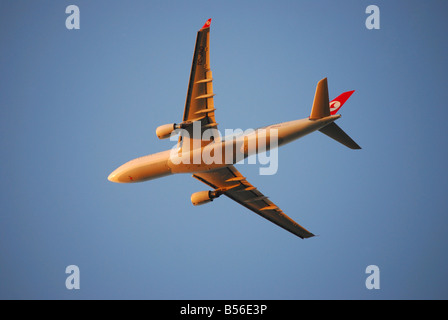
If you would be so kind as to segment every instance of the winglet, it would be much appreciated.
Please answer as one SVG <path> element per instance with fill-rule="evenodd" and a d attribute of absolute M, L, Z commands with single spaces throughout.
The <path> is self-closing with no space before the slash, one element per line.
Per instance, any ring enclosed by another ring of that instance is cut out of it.
<path fill-rule="evenodd" d="M 201 30 L 203 29 L 210 28 L 211 22 L 212 19 L 210 19 L 212 18 L 208 19 L 204 25 L 201 29 Z"/>

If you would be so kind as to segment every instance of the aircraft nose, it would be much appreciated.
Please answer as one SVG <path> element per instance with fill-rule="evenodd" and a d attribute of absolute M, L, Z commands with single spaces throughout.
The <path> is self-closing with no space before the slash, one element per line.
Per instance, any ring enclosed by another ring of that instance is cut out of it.
<path fill-rule="evenodd" d="M 118 183 L 119 182 L 118 177 L 116 173 L 116 171 L 112 172 L 108 177 L 108 179 L 109 181 Z"/>
<path fill-rule="evenodd" d="M 129 170 L 129 166 L 127 163 L 123 165 L 114 170 L 108 177 L 108 180 L 115 183 L 127 183 L 134 182 L 134 177 L 132 173 L 133 172 Z"/>

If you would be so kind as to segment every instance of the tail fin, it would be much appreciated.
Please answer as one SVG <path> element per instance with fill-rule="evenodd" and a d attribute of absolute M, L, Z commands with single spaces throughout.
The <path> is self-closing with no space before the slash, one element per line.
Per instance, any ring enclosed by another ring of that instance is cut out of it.
<path fill-rule="evenodd" d="M 330 116 L 330 110 L 328 90 L 327 79 L 326 77 L 318 82 L 316 89 L 312 110 L 309 119 L 311 120 L 315 120 L 326 117 Z"/>
<path fill-rule="evenodd" d="M 352 91 L 345 92 L 340 95 L 330 102 L 330 111 L 331 115 L 335 115 L 343 105 L 350 97 L 355 91 L 356 90 L 352 90 Z"/>
<path fill-rule="evenodd" d="M 332 115 L 335 115 L 355 91 L 354 90 L 343 93 L 330 102 L 329 101 L 327 78 L 324 78 L 318 82 L 312 109 L 311 114 L 309 118 L 311 120 L 315 120 Z"/>
<path fill-rule="evenodd" d="M 361 147 L 344 132 L 336 123 L 333 122 L 323 128 L 322 127 L 319 131 L 339 142 L 344 145 L 352 149 L 361 149 Z"/>
<path fill-rule="evenodd" d="M 329 100 L 327 78 L 324 78 L 318 82 L 315 94 L 312 110 L 309 119 L 312 120 L 316 120 L 335 115 L 352 94 L 354 91 L 345 92 L 336 98 L 330 103 Z M 354 140 L 352 140 L 336 123 L 332 122 L 318 131 L 320 131 L 331 138 L 352 149 L 362 149 Z"/>

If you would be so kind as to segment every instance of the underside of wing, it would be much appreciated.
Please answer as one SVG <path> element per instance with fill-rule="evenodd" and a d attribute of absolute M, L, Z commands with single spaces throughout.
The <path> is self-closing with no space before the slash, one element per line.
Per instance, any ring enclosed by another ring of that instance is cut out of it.
<path fill-rule="evenodd" d="M 204 173 L 197 173 L 192 176 L 216 190 L 220 192 L 240 204 L 251 210 L 266 219 L 289 231 L 302 239 L 312 237 L 314 235 L 298 224 L 287 215 L 271 201 L 246 180 L 234 166 L 231 166 Z"/>
<path fill-rule="evenodd" d="M 184 112 L 183 119 L 183 123 L 189 123 L 200 122 L 201 134 L 207 129 L 217 127 L 214 114 L 213 83 L 212 72 L 210 68 L 210 56 L 209 52 L 210 46 L 210 29 L 211 19 L 209 19 L 203 27 L 198 31 L 192 64 Z M 186 128 L 189 133 L 191 138 L 193 138 L 193 125 Z"/>

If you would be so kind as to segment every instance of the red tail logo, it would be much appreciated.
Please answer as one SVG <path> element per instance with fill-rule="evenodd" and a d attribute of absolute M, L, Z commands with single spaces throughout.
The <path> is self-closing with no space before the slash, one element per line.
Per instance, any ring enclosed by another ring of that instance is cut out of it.
<path fill-rule="evenodd" d="M 330 113 L 331 115 L 335 115 L 343 105 L 350 97 L 354 92 L 356 90 L 352 90 L 354 91 L 345 92 L 340 95 L 336 98 L 330 102 Z"/>
<path fill-rule="evenodd" d="M 210 20 L 209 18 L 201 29 L 202 31 L 202 29 L 209 28 L 211 24 L 211 19 L 212 21 L 211 17 Z"/>

